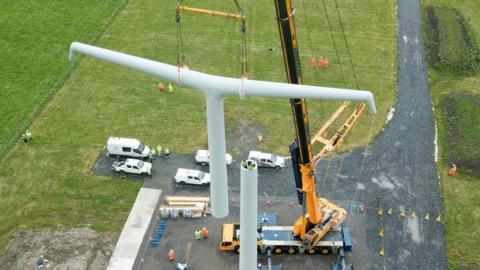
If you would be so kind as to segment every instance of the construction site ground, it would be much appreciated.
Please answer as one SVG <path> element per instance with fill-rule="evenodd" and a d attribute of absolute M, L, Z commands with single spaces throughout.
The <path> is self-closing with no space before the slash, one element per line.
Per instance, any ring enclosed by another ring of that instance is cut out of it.
<path fill-rule="evenodd" d="M 347 223 L 352 229 L 354 250 L 348 259 L 358 269 L 447 269 L 445 249 L 443 217 L 435 159 L 434 126 L 423 49 L 423 44 L 420 25 L 420 6 L 418 1 L 398 1 L 399 34 L 398 39 L 399 90 L 395 113 L 385 130 L 370 146 L 322 160 L 318 165 L 317 186 L 321 195 L 342 206 L 364 204 L 366 210 L 363 214 L 351 211 Z M 230 216 L 223 220 L 216 220 L 211 217 L 197 220 L 168 220 L 166 234 L 157 248 L 152 248 L 146 235 L 144 247 L 136 262 L 139 269 L 155 269 L 170 264 L 166 261 L 168 249 L 173 248 L 177 253 L 177 261 L 190 263 L 193 269 L 238 269 L 237 255 L 218 252 L 220 223 L 238 220 L 239 168 L 237 160 L 229 169 L 229 189 L 231 198 L 237 198 L 231 205 Z M 291 225 L 301 211 L 297 206 L 291 208 L 290 201 L 295 202 L 295 190 L 290 163 L 285 169 L 277 170 L 261 169 L 259 173 L 259 211 L 279 212 L 279 224 Z M 203 196 L 208 194 L 208 188 L 175 185 L 173 179 L 176 169 L 181 167 L 196 168 L 192 155 L 174 155 L 169 159 L 158 159 L 154 161 L 154 176 L 144 182 L 144 187 L 161 188 L 163 196 L 168 195 Z M 295 255 L 295 256 L 280 255 L 274 257 L 274 262 L 282 264 L 284 268 L 330 266 L 333 257 Z M 211 236 L 207 241 L 196 241 L 193 236 L 194 230 L 204 226 L 209 227 Z M 265 263 L 265 257 L 260 256 L 260 261 Z M 269 199 L 272 206 L 265 205 Z M 151 229 L 157 225 L 151 223 Z"/>
<path fill-rule="evenodd" d="M 232 252 L 223 252 L 219 250 L 221 223 L 239 222 L 240 190 L 240 172 L 239 161 L 235 161 L 228 167 L 230 208 L 229 216 L 224 219 L 217 219 L 211 216 L 205 218 L 189 219 L 180 218 L 176 219 L 167 219 L 166 229 L 158 247 L 153 247 L 148 239 L 154 234 L 160 220 L 158 208 L 137 258 L 135 269 L 157 269 L 160 265 L 168 268 L 171 264 L 167 259 L 167 251 L 174 248 L 176 255 L 176 262 L 187 263 L 194 269 L 219 269 L 211 265 L 220 265 L 225 269 L 238 269 L 238 255 Z M 258 208 L 260 212 L 274 212 L 278 214 L 278 225 L 292 226 L 295 220 L 302 213 L 301 208 L 297 203 L 291 167 L 287 159 L 287 166 L 281 170 L 269 169 L 260 169 L 258 182 L 259 198 Z M 193 155 L 173 154 L 170 158 L 158 158 L 153 161 L 154 167 L 154 173 L 152 178 L 144 177 L 144 187 L 162 189 L 162 194 L 159 206 L 166 196 L 209 196 L 209 187 L 184 185 L 176 184 L 173 178 L 177 168 L 187 168 L 208 171 L 208 167 L 197 165 L 194 160 Z M 348 201 L 336 201 L 340 205 L 346 207 L 350 205 L 357 210 L 351 212 L 346 222 L 352 230 L 353 240 L 355 252 L 348 255 L 348 260 L 356 262 L 360 265 L 367 266 L 373 264 L 362 246 L 367 241 L 367 221 L 368 215 L 376 216 L 374 209 L 367 209 L 365 213 L 360 213 L 360 206 L 364 202 Z M 329 268 L 337 256 L 326 256 L 318 255 L 312 256 L 300 254 L 296 255 L 288 255 L 275 255 L 272 260 L 276 264 L 280 264 L 286 269 L 292 269 L 299 266 L 310 267 L 323 266 Z M 95 173 L 109 174 L 113 172 L 108 165 L 115 159 L 104 156 L 97 162 Z M 197 241 L 194 236 L 194 231 L 205 226 L 209 229 L 209 239 Z M 259 255 L 259 263 L 267 263 L 266 255 Z M 124 180 L 134 180 L 140 177 L 129 175 Z M 357 269 L 368 269 L 371 267 L 361 268 Z"/>
<path fill-rule="evenodd" d="M 10 270 L 37 269 L 36 264 L 38 257 L 42 255 L 48 260 L 49 269 L 58 270 L 103 270 L 108 263 L 116 242 L 117 234 L 102 234 L 96 232 L 85 224 L 85 227 L 71 229 L 60 226 L 58 228 L 50 230 L 29 230 L 16 232 L 10 240 L 6 248 L 6 252 L 0 258 L 0 270 Z"/>

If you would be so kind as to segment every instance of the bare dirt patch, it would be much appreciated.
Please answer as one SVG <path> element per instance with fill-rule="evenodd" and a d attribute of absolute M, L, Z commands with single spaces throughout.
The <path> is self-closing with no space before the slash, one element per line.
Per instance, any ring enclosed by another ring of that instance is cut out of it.
<path fill-rule="evenodd" d="M 117 236 L 96 233 L 94 230 L 87 228 L 76 228 L 78 229 L 63 230 L 23 231 L 15 233 L 9 242 L 3 255 L 0 259 L 0 269 L 37 269 L 36 262 L 40 255 L 44 255 L 49 262 L 49 269 L 90 270 L 102 270 L 106 268 L 117 239 Z"/>
<path fill-rule="evenodd" d="M 259 123 L 243 119 L 239 119 L 227 125 L 226 139 L 226 143 L 227 151 L 231 152 L 236 158 L 246 158 L 250 150 L 262 150 L 262 144 L 257 144 L 257 136 L 261 135 L 265 138 L 267 138 L 266 129 Z"/>

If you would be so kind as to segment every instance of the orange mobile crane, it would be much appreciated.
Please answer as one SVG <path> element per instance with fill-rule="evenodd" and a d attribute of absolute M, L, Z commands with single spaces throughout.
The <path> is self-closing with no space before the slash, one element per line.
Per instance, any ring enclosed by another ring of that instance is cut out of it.
<path fill-rule="evenodd" d="M 294 122 L 296 135 L 295 141 L 290 146 L 293 167 L 299 202 L 303 207 L 303 213 L 295 222 L 293 230 L 293 235 L 303 240 L 303 245 L 307 248 L 315 246 L 332 228 L 339 227 L 346 216 L 346 211 L 342 208 L 335 205 L 323 198 L 318 197 L 316 192 L 315 177 L 315 162 L 313 158 L 309 130 L 306 99 L 290 99 Z M 278 24 L 288 82 L 294 84 L 302 84 L 301 68 L 294 22 L 291 0 L 275 0 L 275 4 Z"/>
<path fill-rule="evenodd" d="M 325 199 L 317 196 L 315 181 L 315 160 L 322 155 L 318 155 L 315 159 L 312 154 L 312 144 L 315 140 L 310 141 L 306 99 L 290 99 L 295 127 L 296 137 L 290 148 L 299 204 L 303 205 L 303 213 L 296 221 L 293 226 L 279 226 L 275 223 L 264 225 L 260 224 L 258 229 L 257 248 L 259 252 L 270 254 L 270 252 L 277 254 L 285 252 L 289 254 L 302 253 L 313 254 L 317 253 L 326 254 L 341 252 L 340 258 L 344 258 L 344 252 L 351 251 L 352 247 L 349 228 L 341 226 L 346 216 L 346 211 Z M 301 84 L 302 80 L 298 48 L 294 25 L 292 4 L 290 0 L 274 0 L 288 82 L 294 84 Z M 223 224 L 222 231 L 222 237 L 219 248 L 225 251 L 240 251 L 240 224 Z M 326 128 L 324 127 L 315 137 L 322 136 Z M 332 117 L 326 124 L 331 125 Z M 341 269 L 352 269 L 347 267 Z"/>

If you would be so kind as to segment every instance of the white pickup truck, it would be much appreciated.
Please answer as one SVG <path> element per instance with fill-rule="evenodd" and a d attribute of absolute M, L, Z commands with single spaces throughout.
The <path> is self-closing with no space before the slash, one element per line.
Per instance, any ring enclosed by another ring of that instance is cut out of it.
<path fill-rule="evenodd" d="M 284 158 L 269 153 L 265 153 L 258 151 L 250 151 L 249 154 L 248 159 L 251 160 L 255 161 L 257 163 L 258 167 L 267 167 L 271 168 L 280 169 L 285 167 L 285 162 Z"/>
<path fill-rule="evenodd" d="M 202 165 L 204 166 L 209 165 L 210 161 L 209 152 L 208 150 L 197 150 L 195 153 L 195 159 L 197 163 Z M 227 153 L 225 159 L 226 157 L 226 165 L 230 165 L 231 164 L 233 160 L 231 155 Z"/>
<path fill-rule="evenodd" d="M 202 171 L 179 168 L 174 178 L 175 178 L 176 183 L 184 184 L 201 185 L 209 185 L 210 183 L 210 175 L 211 174 L 202 172 Z"/>
<path fill-rule="evenodd" d="M 116 172 L 126 173 L 139 174 L 143 174 L 151 176 L 152 163 L 151 165 L 151 163 L 136 159 L 127 159 L 123 161 L 115 161 L 112 166 L 112 170 Z"/>

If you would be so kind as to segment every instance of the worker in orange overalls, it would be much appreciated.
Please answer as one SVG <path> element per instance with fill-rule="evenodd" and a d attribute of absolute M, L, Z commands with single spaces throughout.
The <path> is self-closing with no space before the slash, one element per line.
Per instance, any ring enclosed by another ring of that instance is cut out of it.
<path fill-rule="evenodd" d="M 449 168 L 448 175 L 455 176 L 457 172 L 457 167 L 454 163 L 450 169 Z"/>
<path fill-rule="evenodd" d="M 329 67 L 329 60 L 330 59 L 326 58 L 325 57 L 324 62 L 323 68 L 326 69 Z"/>
<path fill-rule="evenodd" d="M 206 227 L 203 227 L 202 230 L 202 237 L 204 238 L 208 238 L 208 231 Z"/>
<path fill-rule="evenodd" d="M 311 62 L 310 66 L 313 68 L 315 68 L 317 65 L 316 58 L 313 56 L 311 60 Z"/>
<path fill-rule="evenodd" d="M 329 59 L 327 58 L 323 58 L 323 56 L 319 58 L 318 65 L 319 66 L 325 69 L 329 67 Z"/>
<path fill-rule="evenodd" d="M 175 254 L 173 249 L 170 249 L 168 253 L 168 256 L 167 257 L 170 262 L 173 262 L 171 261 L 175 260 Z"/>
<path fill-rule="evenodd" d="M 318 65 L 319 67 L 323 67 L 324 63 L 324 59 L 322 55 L 318 60 Z"/>

